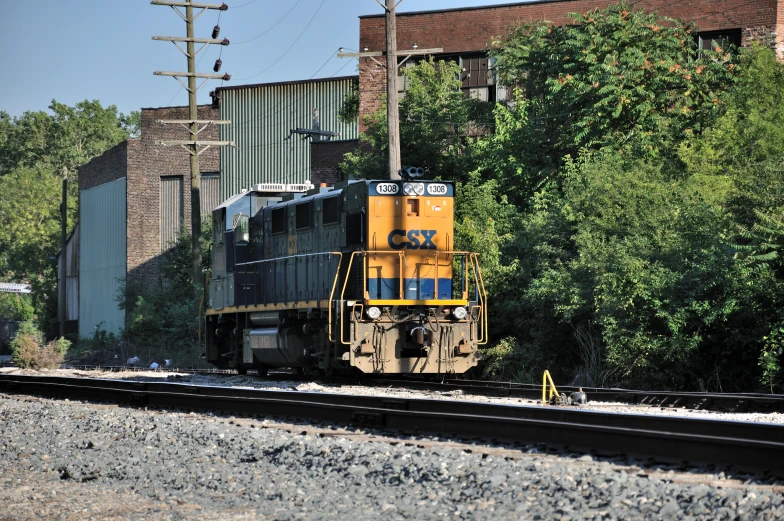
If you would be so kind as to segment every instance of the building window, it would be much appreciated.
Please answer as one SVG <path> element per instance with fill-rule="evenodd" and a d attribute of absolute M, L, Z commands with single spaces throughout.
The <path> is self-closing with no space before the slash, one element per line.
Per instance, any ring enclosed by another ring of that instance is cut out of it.
<path fill-rule="evenodd" d="M 730 29 L 721 31 L 701 32 L 696 35 L 699 50 L 710 50 L 718 48 L 724 51 L 740 47 L 742 39 L 741 33 L 741 29 Z"/>
<path fill-rule="evenodd" d="M 216 208 L 220 203 L 220 176 L 219 172 L 204 172 L 200 174 L 200 206 L 202 223 L 206 221 L 210 218 L 212 210 Z"/>
<path fill-rule="evenodd" d="M 482 101 L 493 102 L 501 101 L 506 99 L 506 90 L 496 85 L 494 68 L 494 60 L 483 53 L 463 55 L 444 55 L 436 57 L 437 61 L 441 60 L 458 64 L 461 68 L 459 79 L 461 83 L 461 89 L 465 95 Z M 413 67 L 421 62 L 423 58 L 410 58 L 399 68 L 398 83 L 398 97 L 402 98 L 408 88 L 408 78 L 404 73 L 406 69 Z"/>
<path fill-rule="evenodd" d="M 160 203 L 160 244 L 161 252 L 166 251 L 172 247 L 177 240 L 178 234 L 182 231 L 184 217 L 183 204 L 183 176 L 161 176 Z"/>

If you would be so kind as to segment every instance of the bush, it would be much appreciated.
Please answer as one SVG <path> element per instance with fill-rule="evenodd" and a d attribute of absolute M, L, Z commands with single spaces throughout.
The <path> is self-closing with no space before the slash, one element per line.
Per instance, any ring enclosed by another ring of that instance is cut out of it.
<path fill-rule="evenodd" d="M 11 342 L 12 358 L 16 365 L 24 369 L 52 369 L 59 368 L 71 343 L 63 337 L 40 346 L 39 340 L 41 336 L 31 323 L 27 322 L 22 324 L 18 337 Z"/>

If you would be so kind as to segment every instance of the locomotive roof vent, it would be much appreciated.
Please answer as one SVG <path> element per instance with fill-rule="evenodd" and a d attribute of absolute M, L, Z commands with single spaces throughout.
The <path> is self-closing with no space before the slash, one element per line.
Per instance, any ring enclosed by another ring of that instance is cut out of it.
<path fill-rule="evenodd" d="M 264 183 L 253 185 L 252 190 L 256 192 L 275 193 L 294 193 L 305 192 L 315 187 L 308 180 L 304 183 L 291 183 L 287 184 L 283 183 Z"/>

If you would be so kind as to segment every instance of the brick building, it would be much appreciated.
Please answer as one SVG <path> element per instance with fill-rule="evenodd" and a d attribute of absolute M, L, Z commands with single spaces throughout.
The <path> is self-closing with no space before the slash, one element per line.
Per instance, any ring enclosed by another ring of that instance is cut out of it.
<path fill-rule="evenodd" d="M 492 101 L 504 94 L 487 72 L 489 65 L 486 53 L 494 37 L 504 34 L 509 26 L 524 22 L 544 20 L 560 26 L 571 23 L 568 13 L 583 13 L 615 3 L 608 0 L 537 0 L 492 6 L 403 13 L 397 15 L 397 49 L 410 49 L 415 43 L 421 48 L 443 48 L 443 54 L 435 55 L 436 59 L 450 59 L 460 62 L 463 68 L 463 89 L 473 96 Z M 694 21 L 698 26 L 700 46 L 707 47 L 715 38 L 728 39 L 736 44 L 747 45 L 754 39 L 775 47 L 780 56 L 784 54 L 784 0 L 683 0 L 676 2 L 669 0 L 637 0 L 632 4 L 647 11 L 657 11 L 660 15 Z M 365 129 L 361 122 L 363 116 L 375 112 L 386 93 L 386 72 L 378 63 L 369 58 L 361 58 L 359 65 L 360 115 L 360 131 Z M 359 49 L 366 48 L 370 51 L 383 51 L 385 47 L 385 17 L 381 15 L 360 16 L 360 34 Z M 399 78 L 398 86 L 401 91 L 405 88 L 404 78 Z"/>
<path fill-rule="evenodd" d="M 80 215 L 79 268 L 79 336 L 90 336 L 98 324 L 107 331 L 115 332 L 124 325 L 124 313 L 116 307 L 117 289 L 123 280 L 148 286 L 161 285 L 160 268 L 161 253 L 167 251 L 181 229 L 189 230 L 191 225 L 189 152 L 180 146 L 165 147 L 155 143 L 160 140 L 188 140 L 189 132 L 183 126 L 159 124 L 157 120 L 188 119 L 188 107 L 142 109 L 141 137 L 124 141 L 79 168 Z M 206 217 L 219 202 L 219 172 L 220 152 L 218 148 L 210 148 L 200 156 L 202 215 Z M 218 110 L 210 106 L 199 107 L 199 119 L 219 119 Z M 199 136 L 206 140 L 218 140 L 217 129 L 210 125 Z"/>

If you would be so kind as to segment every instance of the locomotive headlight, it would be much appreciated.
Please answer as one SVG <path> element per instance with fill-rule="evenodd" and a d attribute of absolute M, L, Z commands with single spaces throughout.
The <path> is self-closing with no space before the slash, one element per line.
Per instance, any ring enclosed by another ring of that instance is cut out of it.
<path fill-rule="evenodd" d="M 457 319 L 460 320 L 464 319 L 467 315 L 467 311 L 465 307 L 455 307 L 455 308 L 452 312 L 453 316 Z"/>
<path fill-rule="evenodd" d="M 381 310 L 377 307 L 373 306 L 374 307 L 369 307 L 366 312 L 366 314 L 370 319 L 375 320 L 379 318 L 381 314 Z"/>
<path fill-rule="evenodd" d="M 403 191 L 405 195 L 411 196 L 418 195 L 424 195 L 425 188 L 423 183 L 404 183 L 403 187 Z"/>

